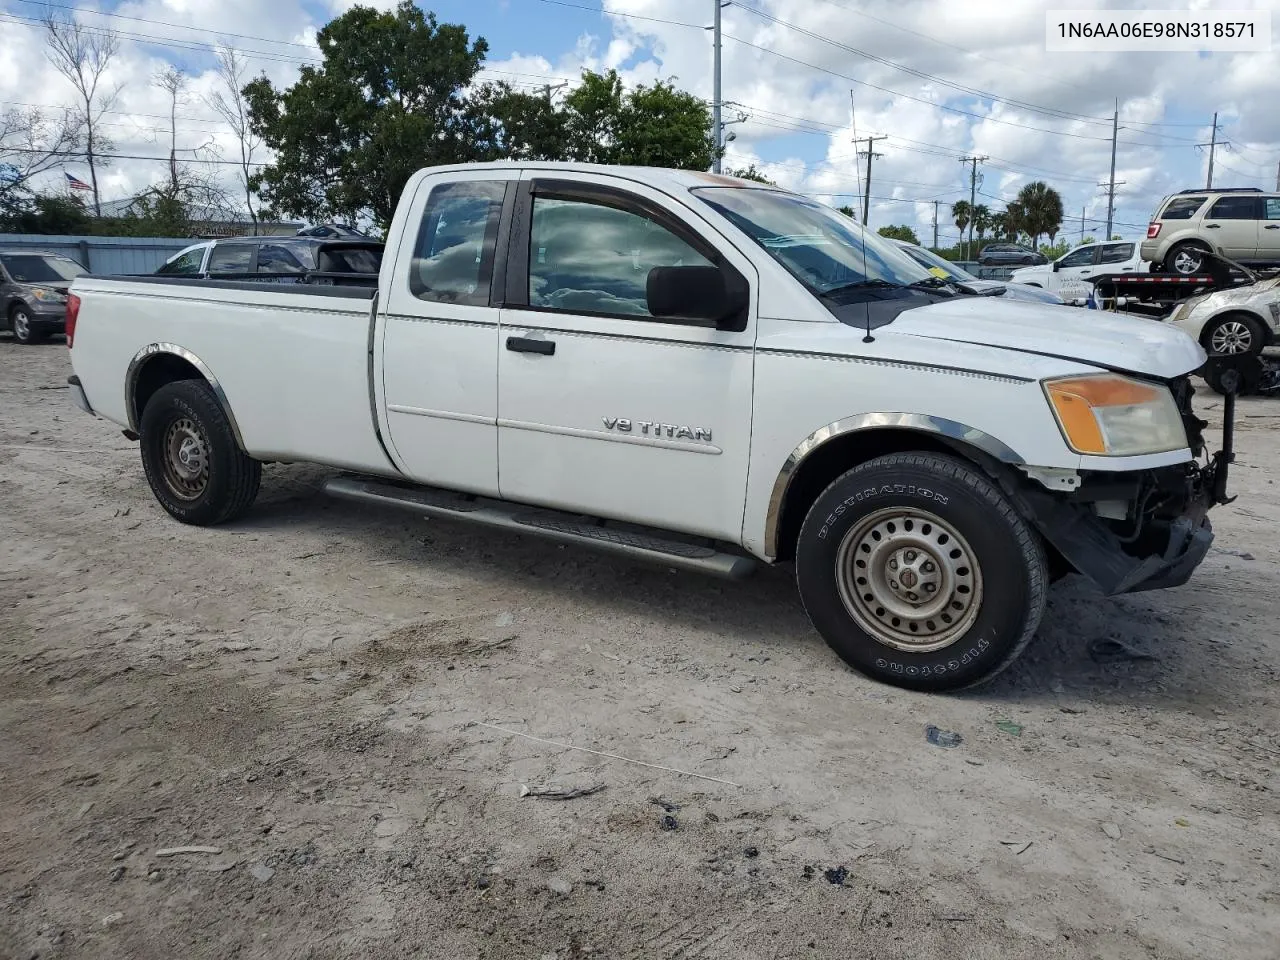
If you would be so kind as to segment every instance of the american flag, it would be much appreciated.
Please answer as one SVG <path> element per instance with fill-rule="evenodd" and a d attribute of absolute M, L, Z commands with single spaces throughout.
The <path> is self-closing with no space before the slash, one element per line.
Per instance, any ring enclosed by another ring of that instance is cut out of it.
<path fill-rule="evenodd" d="M 69 187 L 74 190 L 92 191 L 92 186 L 69 173 L 64 171 Z"/>

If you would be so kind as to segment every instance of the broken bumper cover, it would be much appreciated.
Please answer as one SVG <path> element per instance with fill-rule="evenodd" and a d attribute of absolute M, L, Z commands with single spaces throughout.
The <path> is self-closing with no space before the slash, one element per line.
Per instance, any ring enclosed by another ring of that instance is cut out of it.
<path fill-rule="evenodd" d="M 1077 571 L 1091 580 L 1108 596 L 1178 586 L 1186 583 L 1207 554 L 1214 537 L 1207 513 L 1208 499 L 1190 505 L 1186 513 L 1171 520 L 1149 520 L 1142 535 L 1142 551 L 1133 553 L 1133 546 L 1122 541 L 1109 526 L 1085 506 L 1037 493 L 1028 497 L 1033 520 L 1042 534 Z"/>

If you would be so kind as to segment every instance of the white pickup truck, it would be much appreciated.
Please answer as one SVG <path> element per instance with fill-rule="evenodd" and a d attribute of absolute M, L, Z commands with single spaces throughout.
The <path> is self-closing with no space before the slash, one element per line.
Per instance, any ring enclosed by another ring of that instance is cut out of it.
<path fill-rule="evenodd" d="M 974 685 L 1003 669 L 1036 633 L 1051 580 L 1078 571 L 1110 595 L 1185 583 L 1213 540 L 1206 513 L 1225 496 L 1227 453 L 1208 458 L 1188 376 L 1206 357 L 1193 338 L 1159 323 L 1100 314 L 1084 325 L 1070 308 L 964 295 L 849 218 L 808 198 L 764 185 L 705 173 L 582 165 L 504 163 L 424 169 L 410 179 L 390 227 L 377 290 L 158 277 L 79 277 L 71 289 L 67 325 L 74 402 L 139 439 L 144 472 L 161 506 L 181 522 L 212 525 L 238 517 L 254 502 L 264 462 L 309 461 L 338 468 L 326 488 L 333 495 L 543 536 L 733 578 L 764 564 L 793 560 L 801 598 L 818 632 L 853 667 L 885 682 L 931 691 Z"/>

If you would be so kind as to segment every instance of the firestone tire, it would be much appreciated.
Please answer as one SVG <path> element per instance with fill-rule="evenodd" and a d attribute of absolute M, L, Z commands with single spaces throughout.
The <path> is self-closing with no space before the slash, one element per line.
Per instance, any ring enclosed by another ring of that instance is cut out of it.
<path fill-rule="evenodd" d="M 1039 537 L 988 476 L 960 458 L 926 453 L 904 453 L 880 457 L 852 469 L 833 482 L 817 499 L 803 523 L 796 552 L 796 577 L 803 605 L 816 629 L 837 654 L 857 671 L 882 682 L 920 691 L 943 691 L 969 687 L 990 679 L 1014 661 L 1034 636 L 1045 609 L 1049 570 Z"/>
<path fill-rule="evenodd" d="M 162 386 L 150 397 L 142 414 L 139 430 L 141 456 L 148 483 L 161 506 L 175 519 L 193 525 L 215 525 L 238 517 L 252 505 L 260 486 L 261 464 L 244 454 L 237 445 L 231 425 L 210 386 L 202 380 L 184 380 Z"/>

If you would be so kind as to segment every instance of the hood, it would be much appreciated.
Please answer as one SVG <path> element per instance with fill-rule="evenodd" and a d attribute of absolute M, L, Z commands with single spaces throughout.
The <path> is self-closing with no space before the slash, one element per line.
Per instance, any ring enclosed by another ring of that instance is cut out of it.
<path fill-rule="evenodd" d="M 1059 305 L 1065 302 L 1058 295 L 1029 285 L 1008 281 L 973 279 L 974 280 L 957 281 L 956 285 L 978 295 L 1002 296 L 1009 300 L 1029 301 Z"/>
<path fill-rule="evenodd" d="M 1188 312 L 1215 311 L 1225 307 L 1249 305 L 1260 309 L 1280 299 L 1280 277 L 1272 280 L 1231 288 L 1191 298 L 1183 302 Z"/>
<path fill-rule="evenodd" d="M 1070 307 L 1008 300 L 1004 297 L 957 297 L 903 312 L 891 325 L 895 333 L 942 341 L 958 342 L 1055 357 L 1110 369 L 1169 379 L 1188 373 L 1204 364 L 1205 353 L 1192 337 L 1159 321 L 1119 316 L 1100 311 L 1085 311 Z"/>

